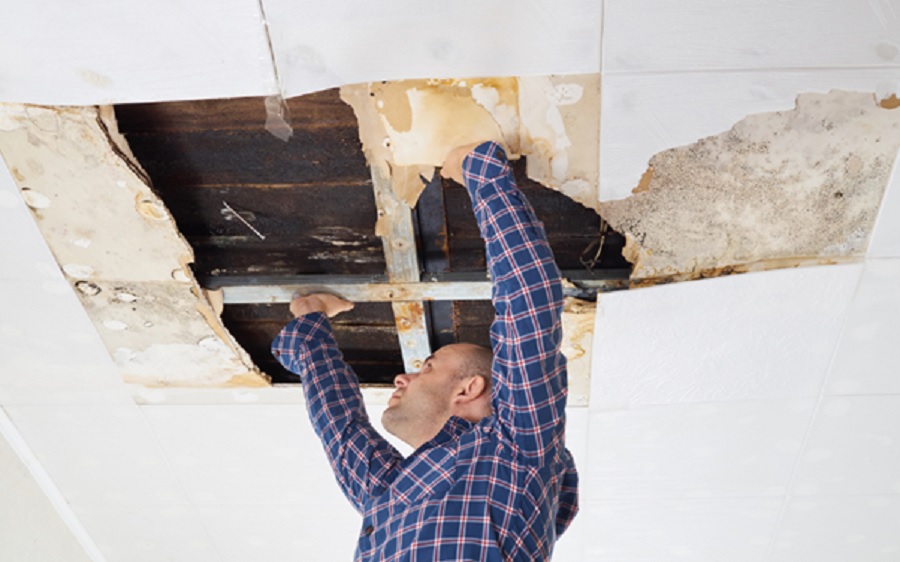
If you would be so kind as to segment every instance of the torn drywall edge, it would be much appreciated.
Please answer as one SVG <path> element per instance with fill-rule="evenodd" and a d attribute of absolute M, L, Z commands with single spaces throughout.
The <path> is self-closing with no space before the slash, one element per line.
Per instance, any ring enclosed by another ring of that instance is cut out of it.
<path fill-rule="evenodd" d="M 614 228 L 627 236 L 626 257 L 636 265 L 632 277 L 637 282 L 671 281 L 812 263 L 828 263 L 856 259 L 863 255 L 891 168 L 900 145 L 900 114 L 880 107 L 870 93 L 835 92 L 826 95 L 806 94 L 799 96 L 795 110 L 752 115 L 734 125 L 730 131 L 701 140 L 690 146 L 663 151 L 652 158 L 646 188 L 623 200 L 602 202 L 602 213 Z"/>
<path fill-rule="evenodd" d="M 233 379 L 243 384 L 267 384 L 244 351 L 235 343 L 198 287 L 187 265 L 194 258 L 190 247 L 177 230 L 167 209 L 149 187 L 144 173 L 119 134 L 110 108 L 54 108 L 2 103 L 0 137 L 3 155 L 57 261 L 83 303 L 125 378 L 149 384 L 229 384 Z M 139 322 L 135 319 L 103 318 L 90 313 L 98 298 L 109 297 L 136 310 L 157 299 L 169 303 L 159 316 Z M 164 354 L 148 353 L 157 345 L 185 345 L 186 358 L 204 364 L 202 372 L 170 362 L 162 364 Z M 150 330 L 176 312 L 186 314 L 179 326 L 170 326 L 171 335 Z M 182 296 L 174 300 L 162 294 L 174 290 Z M 169 335 L 177 340 L 159 344 Z M 131 291 L 115 289 L 124 286 L 131 287 Z M 190 324 L 195 333 L 183 330 Z M 148 357 L 158 363 L 148 366 Z"/>
<path fill-rule="evenodd" d="M 342 99 L 354 108 L 360 127 L 360 135 L 369 164 L 381 167 L 398 166 L 440 166 L 447 154 L 455 147 L 491 139 L 504 145 L 511 159 L 527 154 L 529 177 L 596 211 L 598 207 L 598 177 L 600 82 L 599 74 L 569 76 L 540 76 L 517 78 L 478 78 L 431 80 L 411 80 L 342 86 Z M 419 193 L 398 194 L 412 204 Z"/>

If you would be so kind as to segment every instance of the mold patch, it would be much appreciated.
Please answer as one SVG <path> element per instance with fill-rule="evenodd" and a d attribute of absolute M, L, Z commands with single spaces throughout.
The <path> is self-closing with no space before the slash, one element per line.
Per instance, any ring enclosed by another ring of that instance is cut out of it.
<path fill-rule="evenodd" d="M 650 168 L 630 198 L 602 203 L 600 212 L 612 227 L 626 236 L 625 257 L 634 264 L 632 282 L 649 283 L 698 278 L 740 272 L 851 260 L 863 256 L 900 144 L 900 113 L 880 106 L 872 94 L 835 91 L 828 94 L 802 94 L 793 110 L 749 116 L 724 133 L 657 154 L 650 160 Z"/>

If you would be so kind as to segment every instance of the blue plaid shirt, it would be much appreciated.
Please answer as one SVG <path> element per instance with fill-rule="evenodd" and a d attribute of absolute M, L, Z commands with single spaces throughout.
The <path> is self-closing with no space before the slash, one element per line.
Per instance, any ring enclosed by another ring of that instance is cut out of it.
<path fill-rule="evenodd" d="M 309 414 L 343 492 L 363 517 L 356 554 L 359 561 L 532 561 L 549 559 L 555 542 L 568 526 L 577 512 L 577 474 L 571 454 L 565 447 L 566 361 L 560 351 L 562 302 L 560 277 L 542 225 L 515 184 L 503 149 L 495 143 L 481 144 L 462 163 L 465 180 L 482 236 L 493 283 L 492 300 L 497 313 L 490 332 L 493 350 L 492 415 L 475 424 L 453 416 L 434 438 L 405 458 L 373 428 L 366 413 L 355 374 L 343 360 L 326 317 L 318 312 L 291 321 L 274 340 L 272 352 L 286 368 L 301 375 Z"/>

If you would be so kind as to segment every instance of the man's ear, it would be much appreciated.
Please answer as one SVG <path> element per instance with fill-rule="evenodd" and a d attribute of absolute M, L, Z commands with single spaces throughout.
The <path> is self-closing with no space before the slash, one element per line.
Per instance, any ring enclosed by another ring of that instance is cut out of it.
<path fill-rule="evenodd" d="M 480 376 L 474 375 L 465 379 L 457 386 L 457 390 L 454 396 L 454 402 L 462 403 L 471 401 L 479 398 L 485 390 L 485 380 Z"/>

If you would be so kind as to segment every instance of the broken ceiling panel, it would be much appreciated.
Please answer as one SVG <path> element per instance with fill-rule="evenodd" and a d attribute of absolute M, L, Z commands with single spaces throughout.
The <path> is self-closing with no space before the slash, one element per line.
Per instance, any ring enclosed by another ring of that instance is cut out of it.
<path fill-rule="evenodd" d="M 863 256 L 900 144 L 900 112 L 880 107 L 872 94 L 834 91 L 827 95 L 805 94 L 798 97 L 795 110 L 748 116 L 729 131 L 685 147 L 668 150 L 651 159 L 649 172 L 637 193 L 626 199 L 602 203 L 602 213 L 614 228 L 627 236 L 626 257 L 636 265 L 631 279 L 651 282 L 688 279 L 732 272 L 793 266 L 810 263 L 826 263 Z"/>
<path fill-rule="evenodd" d="M 513 159 L 526 154 L 528 178 L 563 193 L 594 211 L 598 208 L 600 79 L 599 74 L 559 76 L 534 76 L 515 78 L 477 78 L 445 80 L 412 80 L 358 84 L 341 88 L 342 98 L 353 106 L 360 124 L 360 135 L 368 161 L 374 166 L 385 169 L 389 166 L 440 166 L 445 156 L 456 147 L 484 140 L 493 140 L 504 145 Z M 411 204 L 419 193 L 399 193 Z"/>
<path fill-rule="evenodd" d="M 264 380 L 226 331 L 185 265 L 193 260 L 192 251 L 178 232 L 164 204 L 150 189 L 144 172 L 125 148 L 110 112 L 91 108 L 54 108 L 4 103 L 0 108 L 0 150 L 54 256 L 85 307 L 125 380 L 151 385 L 182 384 L 265 384 Z"/>
<path fill-rule="evenodd" d="M 514 6 L 486 4 L 480 0 L 463 0 L 446 4 L 432 4 L 424 11 L 421 3 L 411 0 L 356 2 L 298 2 L 291 0 L 262 0 L 279 74 L 286 98 L 351 83 L 408 78 L 474 76 L 500 76 L 597 73 L 600 69 L 600 27 L 603 3 L 592 0 L 540 0 Z"/>
<path fill-rule="evenodd" d="M 372 172 L 367 165 L 354 112 L 333 89 L 287 100 L 295 136 L 284 144 L 264 131 L 265 113 L 260 98 L 117 106 L 116 111 L 120 129 L 172 214 L 180 230 L 195 251 L 194 272 L 204 287 L 251 290 L 272 285 L 340 288 L 386 282 L 389 271 L 379 233 L 373 176 L 384 172 L 407 198 L 394 203 L 403 209 L 414 203 L 411 217 L 415 240 L 414 282 L 447 278 L 460 283 L 450 299 L 472 298 L 465 288 L 487 280 L 483 245 L 465 188 L 445 179 L 424 184 L 420 176 L 431 178 L 433 166 L 388 167 L 389 150 Z M 590 277 L 581 260 L 601 271 L 629 269 L 620 254 L 625 240 L 614 232 L 605 237 L 603 251 L 597 256 L 600 220 L 595 212 L 527 178 L 524 158 L 512 163 L 517 180 L 546 226 L 550 243 L 561 267 Z M 359 302 L 354 310 L 337 318 L 333 324 L 344 354 L 364 382 L 389 383 L 403 368 L 397 328 L 390 303 Z M 289 319 L 287 306 L 263 298 L 224 305 L 223 321 L 257 364 L 276 382 L 297 382 L 297 377 L 283 370 L 270 355 L 269 342 Z M 426 302 L 423 308 L 428 338 L 433 347 L 459 341 L 488 343 L 487 334 L 494 313 L 489 302 L 446 300 Z M 493 122 L 490 114 L 473 100 L 469 88 L 459 86 L 460 99 Z M 382 121 L 367 87 L 358 89 L 377 124 Z M 226 202 L 246 223 L 222 206 Z M 406 88 L 396 86 L 395 91 L 406 97 Z M 391 231 L 383 218 L 381 233 Z M 382 137 L 374 147 L 385 149 Z"/>
<path fill-rule="evenodd" d="M 804 92 L 825 94 L 834 89 L 875 93 L 878 99 L 884 99 L 895 93 L 900 95 L 900 73 L 895 69 L 861 68 L 849 69 L 779 70 L 661 73 L 604 74 L 600 166 L 601 201 L 608 201 L 626 198 L 638 184 L 652 156 L 662 151 L 693 143 L 700 139 L 725 131 L 746 116 L 758 113 L 789 110 L 794 107 L 797 95 Z"/>
<path fill-rule="evenodd" d="M 7 3 L 0 4 L 0 20 L 6 24 L 0 37 L 0 52 L 5 53 L 0 71 L 0 100 L 44 104 L 79 105 L 275 94 L 277 87 L 258 0 L 225 0 L 212 3 L 174 1 L 112 3 L 101 0 L 83 0 L 76 3 L 55 2 L 51 5 L 41 2 Z"/>

